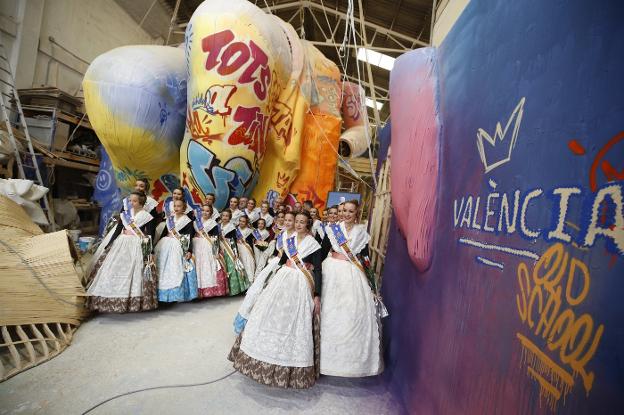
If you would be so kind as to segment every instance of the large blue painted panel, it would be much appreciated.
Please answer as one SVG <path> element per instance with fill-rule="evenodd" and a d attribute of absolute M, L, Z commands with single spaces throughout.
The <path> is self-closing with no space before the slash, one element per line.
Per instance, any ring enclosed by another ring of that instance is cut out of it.
<path fill-rule="evenodd" d="M 622 413 L 624 409 L 624 260 L 624 221 L 622 202 L 624 190 L 624 27 L 624 3 L 613 1 L 595 3 L 573 0 L 565 2 L 519 1 L 472 1 L 447 37 L 439 52 L 440 105 L 443 128 L 434 260 L 428 272 L 420 273 L 410 264 L 403 238 L 394 225 L 384 272 L 384 297 L 392 315 L 385 323 L 387 378 L 409 412 L 428 414 Z"/>

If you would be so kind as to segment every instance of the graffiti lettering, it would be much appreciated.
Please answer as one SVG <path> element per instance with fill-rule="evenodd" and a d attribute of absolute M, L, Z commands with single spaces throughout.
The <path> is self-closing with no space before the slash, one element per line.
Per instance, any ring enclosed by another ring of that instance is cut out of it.
<path fill-rule="evenodd" d="M 574 377 L 581 375 L 584 388 L 587 394 L 592 389 L 594 374 L 586 368 L 596 351 L 604 331 L 602 323 L 595 328 L 593 318 L 588 314 L 576 315 L 573 308 L 583 303 L 589 292 L 591 279 L 588 267 L 580 260 L 569 255 L 560 242 L 549 248 L 541 257 L 530 272 L 526 263 L 522 262 L 517 267 L 517 277 L 519 292 L 516 296 L 517 311 L 521 321 L 527 325 L 534 335 L 546 341 L 546 347 L 551 352 L 557 352 L 561 365 L 552 360 L 532 340 L 520 333 L 516 334 L 523 348 L 523 358 L 540 376 L 539 382 L 555 403 L 561 394 L 566 395 L 574 385 Z M 565 368 L 566 364 L 572 371 L 571 375 Z M 554 396 L 552 389 L 559 391 Z"/>
<path fill-rule="evenodd" d="M 599 150 L 592 163 L 589 174 L 589 181 L 591 189 L 595 192 L 597 189 L 597 172 L 599 167 L 601 168 L 607 180 L 624 180 L 624 169 L 620 173 L 606 158 L 607 154 L 609 154 L 618 143 L 624 143 L 624 131 L 617 134 L 613 137 Z"/>
<path fill-rule="evenodd" d="M 346 113 L 345 115 L 355 121 L 359 120 L 360 116 L 361 100 L 359 94 L 355 94 L 351 95 L 347 95 L 345 99 Z"/>
<path fill-rule="evenodd" d="M 278 172 L 277 177 L 277 187 L 283 191 L 285 190 L 290 180 L 290 176 L 283 172 Z"/>
<path fill-rule="evenodd" d="M 245 144 L 250 149 L 260 155 L 264 154 L 266 142 L 265 143 L 266 131 L 268 126 L 266 121 L 267 117 L 263 114 L 258 107 L 248 108 L 239 106 L 234 114 L 233 120 L 242 124 L 234 130 L 228 139 L 228 143 L 232 145 Z"/>
<path fill-rule="evenodd" d="M 216 205 L 218 209 L 223 209 L 231 195 L 240 196 L 250 189 L 254 181 L 255 175 L 248 161 L 240 157 L 234 157 L 221 166 L 219 161 L 209 149 L 194 141 L 190 141 L 187 153 L 187 155 L 192 178 L 197 186 L 204 194 L 211 193 L 215 194 L 216 198 Z"/>
<path fill-rule="evenodd" d="M 526 98 L 522 97 L 503 128 L 499 121 L 496 123 L 495 132 L 493 137 L 483 129 L 479 128 L 477 132 L 477 148 L 486 173 L 510 161 L 512 152 L 518 137 L 518 134 L 523 115 Z M 502 156 L 498 154 L 502 147 L 505 153 Z M 484 139 L 490 145 L 486 148 L 484 145 Z"/>
<path fill-rule="evenodd" d="M 576 187 L 558 187 L 546 192 L 539 188 L 530 190 L 523 195 L 517 189 L 511 194 L 500 192 L 492 192 L 487 195 L 484 213 L 480 213 L 479 209 L 482 197 L 469 195 L 454 200 L 453 213 L 453 224 L 455 228 L 463 228 L 485 232 L 514 234 L 517 230 L 526 239 L 536 239 L 541 237 L 545 239 L 577 244 L 582 247 L 592 247 L 599 236 L 605 239 L 610 250 L 620 255 L 624 255 L 624 200 L 623 183 L 607 183 L 595 193 Z M 583 212 L 579 221 L 581 225 L 580 230 L 574 238 L 565 227 L 568 221 L 569 205 L 573 199 L 577 203 L 591 207 L 590 212 Z M 542 228 L 529 225 L 527 218 L 531 217 L 530 212 L 538 206 L 553 212 L 553 219 Z M 498 216 L 497 228 L 494 228 L 491 218 Z"/>
<path fill-rule="evenodd" d="M 243 42 L 234 42 L 235 36 L 231 30 L 225 30 L 220 32 L 209 35 L 202 39 L 202 51 L 207 53 L 205 68 L 209 71 L 216 68 L 218 74 L 223 76 L 230 75 L 242 69 L 247 64 L 237 82 L 242 84 L 253 83 L 254 92 L 259 99 L 265 100 L 267 93 L 267 87 L 270 83 L 271 77 L 271 73 L 268 64 L 268 55 L 251 39 L 248 45 Z"/>
<path fill-rule="evenodd" d="M 291 138 L 290 132 L 292 127 L 292 123 L 293 117 L 291 108 L 282 102 L 276 101 L 272 109 L 271 118 L 271 125 L 278 139 L 283 139 L 287 148 L 290 144 Z"/>
<path fill-rule="evenodd" d="M 592 203 L 590 219 L 583 238 L 582 239 L 584 246 L 592 246 L 597 236 L 601 235 L 609 241 L 612 241 L 612 250 L 617 251 L 620 255 L 624 255 L 624 213 L 622 187 L 621 185 L 614 184 L 603 187 L 596 193 Z M 598 213 L 600 206 L 606 206 L 605 212 L 608 212 L 610 204 L 614 208 L 611 215 L 613 222 L 605 216 L 604 223 L 607 226 L 599 226 L 598 219 Z"/>
<path fill-rule="evenodd" d="M 193 140 L 207 140 L 209 141 L 216 138 L 215 136 L 210 136 L 210 129 L 208 126 L 213 120 L 209 120 L 207 114 L 201 119 L 197 110 L 191 110 L 189 107 L 187 114 L 187 123 L 186 127 L 188 132 L 190 133 Z"/>
<path fill-rule="evenodd" d="M 237 88 L 235 85 L 222 85 L 216 84 L 207 89 L 204 95 L 201 95 L 192 100 L 192 106 L 193 110 L 201 109 L 211 115 L 219 115 L 223 116 L 230 115 L 232 109 L 229 105 L 229 101 L 233 94 L 236 92 Z"/>

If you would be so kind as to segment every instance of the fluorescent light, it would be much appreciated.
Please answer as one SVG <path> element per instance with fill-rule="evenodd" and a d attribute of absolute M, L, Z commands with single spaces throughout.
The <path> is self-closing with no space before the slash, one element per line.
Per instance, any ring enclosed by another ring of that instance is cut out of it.
<path fill-rule="evenodd" d="M 375 51 L 367 48 L 358 48 L 357 59 L 364 62 L 368 62 L 372 65 L 374 65 L 390 71 L 394 67 L 395 58 Z"/>
<path fill-rule="evenodd" d="M 371 99 L 367 97 L 366 98 L 365 102 L 368 107 L 373 108 L 374 108 L 374 101 Z M 376 102 L 377 110 L 381 110 L 384 104 L 378 101 Z"/>

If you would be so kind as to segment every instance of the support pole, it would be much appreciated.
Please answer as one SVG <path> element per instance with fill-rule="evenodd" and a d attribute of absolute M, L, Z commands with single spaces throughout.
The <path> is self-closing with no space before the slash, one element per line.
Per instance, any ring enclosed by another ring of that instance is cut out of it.
<path fill-rule="evenodd" d="M 165 44 L 166 45 L 170 44 L 169 43 L 170 37 L 172 33 L 174 27 L 176 23 L 177 17 L 178 12 L 181 1 L 182 0 L 177 0 L 174 9 L 171 20 L 167 37 Z"/>
<path fill-rule="evenodd" d="M 377 103 L 374 80 L 373 79 L 371 67 L 368 56 L 368 47 L 365 22 L 364 17 L 362 4 L 362 0 L 358 0 L 359 13 L 360 17 L 360 29 L 362 33 L 362 39 L 364 43 L 364 47 L 366 48 L 366 60 L 365 64 L 367 71 L 368 79 L 370 86 L 371 99 L 373 100 L 373 112 L 374 112 L 376 128 L 380 125 L 380 120 L 379 111 L 377 107 Z M 371 140 L 369 142 L 370 146 L 369 151 L 369 159 L 371 167 L 371 171 L 375 188 L 377 187 L 377 183 L 372 160 L 373 156 L 372 152 L 376 143 Z M 375 142 L 376 140 L 376 133 L 375 135 Z"/>

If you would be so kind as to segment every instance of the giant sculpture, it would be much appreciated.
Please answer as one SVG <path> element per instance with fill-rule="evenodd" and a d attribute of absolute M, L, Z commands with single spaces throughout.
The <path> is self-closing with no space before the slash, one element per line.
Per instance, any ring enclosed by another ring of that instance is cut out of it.
<path fill-rule="evenodd" d="M 197 204 L 209 193 L 215 194 L 217 208 L 224 208 L 231 196 L 253 196 L 257 199 L 273 200 L 291 193 L 301 200 L 310 199 L 318 206 L 324 205 L 327 192 L 333 188 L 339 140 L 347 141 L 354 157 L 366 151 L 366 128 L 363 95 L 346 84 L 341 86 L 339 68 L 308 42 L 299 39 L 291 25 L 243 0 L 222 1 L 206 0 L 197 8 L 187 26 L 184 44 L 179 48 L 160 46 L 129 46 L 115 49 L 100 56 L 90 65 L 84 80 L 85 104 L 92 124 L 111 159 L 117 184 L 126 194 L 138 177 L 150 178 L 152 196 L 161 200 L 179 183 L 187 189 L 192 200 Z M 340 136 L 344 111 L 348 119 L 346 135 Z M 363 115 L 354 125 L 352 117 Z"/>

